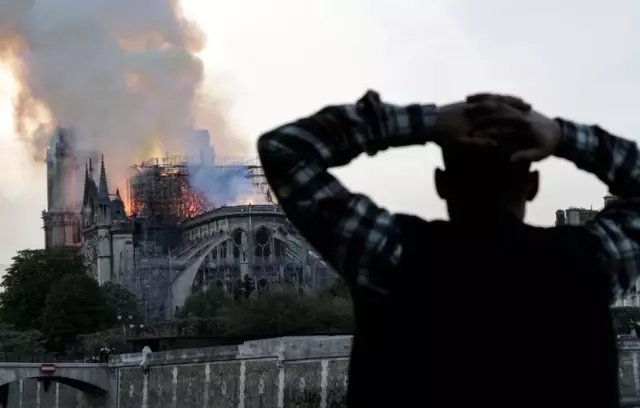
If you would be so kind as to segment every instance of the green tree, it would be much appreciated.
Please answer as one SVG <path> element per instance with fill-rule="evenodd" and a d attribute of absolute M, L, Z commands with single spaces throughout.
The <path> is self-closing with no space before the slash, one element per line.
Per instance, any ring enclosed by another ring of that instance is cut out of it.
<path fill-rule="evenodd" d="M 332 285 L 320 293 L 323 295 L 327 295 L 331 297 L 337 297 L 347 299 L 351 299 L 351 294 L 350 289 L 346 281 L 340 278 Z"/>
<path fill-rule="evenodd" d="M 631 333 L 633 323 L 640 323 L 640 308 L 636 307 L 615 307 L 611 309 L 613 320 L 613 324 L 617 334 L 627 334 Z"/>
<path fill-rule="evenodd" d="M 241 302 L 236 302 L 233 307 L 228 310 L 224 317 L 232 334 L 252 336 L 276 336 L 307 332 L 311 331 L 315 327 L 313 298 L 302 295 L 292 288 L 271 286 L 269 291 L 256 298 L 246 299 Z"/>
<path fill-rule="evenodd" d="M 6 271 L 1 284 L 3 291 L 0 295 L 0 314 L 3 321 L 19 330 L 39 329 L 41 325 L 41 313 L 45 306 L 46 298 L 54 283 L 66 276 L 84 275 L 85 271 L 82 258 L 76 249 L 69 249 L 64 248 L 53 250 L 21 250 L 13 257 L 12 264 Z"/>
<path fill-rule="evenodd" d="M 332 333 L 352 333 L 355 328 L 352 303 L 351 299 L 340 296 L 330 296 L 322 295 L 316 297 L 313 301 L 315 330 L 319 332 Z"/>
<path fill-rule="evenodd" d="M 299 293 L 295 288 L 288 285 L 272 285 L 256 297 L 230 296 L 217 288 L 189 296 L 178 314 L 177 326 L 181 335 L 217 335 L 226 334 L 242 336 L 257 336 L 261 337 L 302 334 L 314 332 L 332 333 L 347 333 L 352 332 L 354 325 L 351 300 L 348 296 L 349 292 L 338 289 L 336 295 L 330 290 L 311 296 Z"/>
<path fill-rule="evenodd" d="M 213 318 L 218 317 L 224 309 L 230 305 L 231 300 L 227 298 L 222 290 L 215 288 L 211 288 L 207 290 L 190 296 L 186 300 L 183 306 L 177 314 L 177 318 L 181 319 L 192 318 Z"/>
<path fill-rule="evenodd" d="M 112 310 L 118 315 L 127 315 L 132 316 L 134 320 L 139 321 L 141 317 L 136 296 L 123 286 L 109 282 L 102 285 L 101 288 L 104 294 L 107 303 L 107 307 Z"/>
<path fill-rule="evenodd" d="M 0 352 L 7 353 L 23 353 L 21 354 L 38 353 L 44 351 L 44 342 L 42 334 L 38 331 L 34 330 L 20 331 L 16 330 L 10 326 L 0 323 Z"/>
<path fill-rule="evenodd" d="M 117 323 L 117 311 L 110 307 L 104 292 L 95 280 L 83 274 L 67 276 L 54 284 L 46 298 L 45 308 L 42 313 L 42 331 L 47 343 L 47 349 L 60 351 L 75 345 L 75 339 L 76 335 L 92 333 L 112 327 Z"/>

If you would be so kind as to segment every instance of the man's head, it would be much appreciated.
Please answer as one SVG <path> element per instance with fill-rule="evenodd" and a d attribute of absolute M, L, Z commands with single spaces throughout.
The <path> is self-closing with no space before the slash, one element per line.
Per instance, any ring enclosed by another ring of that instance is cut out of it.
<path fill-rule="evenodd" d="M 482 209 L 498 209 L 507 210 L 523 220 L 526 202 L 534 199 L 538 191 L 539 183 L 539 175 L 537 171 L 530 171 L 530 162 L 520 162 L 514 163 L 510 161 L 510 155 L 514 150 L 507 146 L 495 147 L 483 147 L 458 145 L 442 148 L 445 169 L 437 169 L 435 175 L 436 188 L 440 197 L 446 200 L 449 214 L 452 219 L 462 218 L 466 216 L 477 217 L 481 214 Z"/>

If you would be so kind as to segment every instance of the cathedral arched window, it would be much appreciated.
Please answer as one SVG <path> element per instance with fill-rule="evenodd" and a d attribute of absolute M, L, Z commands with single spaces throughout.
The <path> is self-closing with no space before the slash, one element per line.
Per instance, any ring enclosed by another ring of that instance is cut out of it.
<path fill-rule="evenodd" d="M 271 249 L 270 245 L 271 241 L 271 234 L 269 230 L 265 227 L 260 227 L 255 234 L 255 241 L 254 246 L 255 252 L 255 256 L 265 258 L 271 256 Z"/>
<path fill-rule="evenodd" d="M 234 259 L 243 262 L 247 262 L 247 252 L 248 236 L 246 232 L 240 229 L 238 229 L 232 234 L 233 252 Z"/>
<path fill-rule="evenodd" d="M 226 259 L 227 255 L 227 243 L 226 241 L 222 243 L 221 243 L 219 247 L 219 258 L 222 259 Z"/>

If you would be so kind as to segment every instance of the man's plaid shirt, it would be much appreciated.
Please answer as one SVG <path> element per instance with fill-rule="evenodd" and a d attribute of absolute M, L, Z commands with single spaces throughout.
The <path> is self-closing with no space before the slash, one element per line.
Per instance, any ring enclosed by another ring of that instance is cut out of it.
<path fill-rule="evenodd" d="M 437 113 L 435 104 L 400 106 L 382 103 L 375 92 L 368 92 L 357 104 L 326 107 L 312 116 L 280 127 L 265 134 L 258 140 L 258 151 L 269 183 L 288 217 L 313 246 L 348 282 L 384 292 L 384 274 L 393 274 L 400 263 L 402 251 L 394 216 L 366 196 L 350 192 L 328 170 L 333 167 L 346 165 L 362 153 L 373 155 L 390 147 L 422 145 L 430 141 Z M 619 296 L 631 286 L 637 275 L 640 262 L 640 161 L 636 143 L 610 134 L 597 126 L 586 126 L 559 119 L 564 133 L 555 155 L 573 161 L 576 166 L 599 177 L 620 200 L 604 209 L 590 222 L 583 227 L 597 238 L 600 250 L 598 255 L 604 270 L 611 274 L 613 296 Z"/>

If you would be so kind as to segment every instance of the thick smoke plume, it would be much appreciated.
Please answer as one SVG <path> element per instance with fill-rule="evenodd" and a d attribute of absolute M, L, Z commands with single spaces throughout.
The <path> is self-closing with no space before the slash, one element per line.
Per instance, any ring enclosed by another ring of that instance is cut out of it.
<path fill-rule="evenodd" d="M 192 132 L 187 154 L 192 159 L 189 167 L 190 185 L 197 191 L 203 194 L 211 204 L 217 207 L 236 204 L 262 204 L 266 203 L 266 198 L 255 194 L 256 190 L 251 180 L 247 178 L 248 172 L 244 166 L 239 166 L 234 163 L 221 163 L 215 157 L 213 149 L 209 148 L 209 134 L 205 131 Z M 222 166 L 217 167 L 211 166 L 213 162 Z"/>
<path fill-rule="evenodd" d="M 204 38 L 199 30 L 183 18 L 175 0 L 0 0 L 0 59 L 9 63 L 22 86 L 16 108 L 16 126 L 20 137 L 31 146 L 37 158 L 42 159 L 53 130 L 56 126 L 73 128 L 77 138 L 77 151 L 104 153 L 112 189 L 119 187 L 124 193 L 124 182 L 133 163 L 169 152 L 173 154 L 187 154 L 185 140 L 194 124 L 193 116 L 203 79 L 203 64 L 195 54 L 203 48 Z M 219 129 L 212 129 L 213 145 L 217 144 L 216 138 L 226 138 L 229 132 L 220 112 L 212 111 L 211 116 L 217 118 Z M 209 100 L 206 108 L 215 110 L 217 105 Z M 221 145 L 230 145 L 222 139 Z M 78 170 L 84 174 L 84 165 Z"/>

